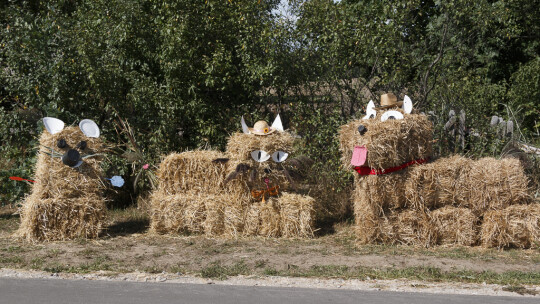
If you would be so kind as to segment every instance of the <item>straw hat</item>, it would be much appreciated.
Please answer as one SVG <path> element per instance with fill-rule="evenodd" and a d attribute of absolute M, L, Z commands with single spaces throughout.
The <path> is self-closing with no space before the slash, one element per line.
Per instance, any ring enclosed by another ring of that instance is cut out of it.
<path fill-rule="evenodd" d="M 375 109 L 378 110 L 390 108 L 395 107 L 400 107 L 403 105 L 403 101 L 398 101 L 396 96 L 392 93 L 389 93 L 381 95 L 380 107 L 376 107 Z"/>
<path fill-rule="evenodd" d="M 276 129 L 270 126 L 266 123 L 268 122 L 260 120 L 262 121 L 258 121 L 254 124 L 253 128 L 248 128 L 248 129 L 251 134 L 260 135 L 268 135 L 276 131 Z"/>

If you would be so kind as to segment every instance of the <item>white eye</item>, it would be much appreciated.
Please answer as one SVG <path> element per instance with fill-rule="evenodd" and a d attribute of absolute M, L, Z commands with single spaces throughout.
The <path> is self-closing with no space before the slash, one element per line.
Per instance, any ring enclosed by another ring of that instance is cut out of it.
<path fill-rule="evenodd" d="M 401 112 L 392 110 L 393 111 L 388 111 L 384 113 L 381 117 L 381 121 L 383 122 L 389 119 L 403 119 L 404 117 L 402 113 Z"/>
<path fill-rule="evenodd" d="M 366 115 L 361 119 L 372 119 L 376 117 L 377 115 L 375 108 L 375 106 L 372 100 L 371 99 L 367 106 L 366 113 Z"/>
<path fill-rule="evenodd" d="M 273 153 L 272 156 L 273 161 L 278 163 L 282 162 L 286 160 L 289 154 L 285 152 L 281 151 L 277 151 Z"/>
<path fill-rule="evenodd" d="M 251 151 L 251 155 L 254 160 L 258 162 L 263 162 L 267 161 L 270 157 L 270 156 L 267 152 L 260 150 L 256 150 L 252 152 Z"/>

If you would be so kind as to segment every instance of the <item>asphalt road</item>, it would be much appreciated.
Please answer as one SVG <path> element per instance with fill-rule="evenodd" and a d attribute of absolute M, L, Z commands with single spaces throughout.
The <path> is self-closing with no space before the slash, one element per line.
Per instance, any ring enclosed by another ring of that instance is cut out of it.
<path fill-rule="evenodd" d="M 185 303 L 203 304 L 210 303 L 230 304 L 235 303 L 310 303 L 373 303 L 377 304 L 400 303 L 436 304 L 443 303 L 473 303 L 477 304 L 486 303 L 492 304 L 505 303 L 540 303 L 538 298 L 455 295 L 377 291 L 364 291 L 294 288 L 215 285 L 172 283 L 145 283 L 121 281 L 101 281 L 50 279 L 30 279 L 0 278 L 0 303 L 19 304 L 33 303 L 70 304 L 82 303 L 117 304 L 121 303 L 140 304 Z"/>

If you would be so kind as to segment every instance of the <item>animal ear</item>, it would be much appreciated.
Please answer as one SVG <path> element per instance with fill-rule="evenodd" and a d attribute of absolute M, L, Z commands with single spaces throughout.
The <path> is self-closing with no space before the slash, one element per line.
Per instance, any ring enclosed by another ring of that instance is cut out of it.
<path fill-rule="evenodd" d="M 366 119 L 375 118 L 377 114 L 374 103 L 372 100 L 370 100 L 367 106 L 366 111 L 366 116 L 365 116 L 361 119 Z"/>
<path fill-rule="evenodd" d="M 412 100 L 406 95 L 405 94 L 402 107 L 403 110 L 406 114 L 410 114 L 412 112 L 413 106 Z"/>
<path fill-rule="evenodd" d="M 44 117 L 43 119 L 43 123 L 47 131 L 51 134 L 55 134 L 63 130 L 64 128 L 64 122 L 59 119 L 50 117 Z"/>
<path fill-rule="evenodd" d="M 273 122 L 271 127 L 281 132 L 283 132 L 284 131 L 281 119 L 279 114 L 278 114 Z"/>
<path fill-rule="evenodd" d="M 100 130 L 96 123 L 93 121 L 89 119 L 84 119 L 79 123 L 79 127 L 85 136 L 89 137 L 98 138 L 100 135 Z"/>
<path fill-rule="evenodd" d="M 248 134 L 250 134 L 250 132 L 247 126 L 243 117 L 242 115 L 241 120 L 241 124 L 243 132 L 243 133 Z"/>

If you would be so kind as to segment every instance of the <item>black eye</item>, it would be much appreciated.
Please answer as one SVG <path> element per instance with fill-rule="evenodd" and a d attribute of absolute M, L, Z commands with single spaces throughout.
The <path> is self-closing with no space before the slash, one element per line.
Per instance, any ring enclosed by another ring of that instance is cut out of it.
<path fill-rule="evenodd" d="M 365 134 L 367 132 L 367 128 L 363 125 L 359 125 L 358 130 L 358 131 L 360 134 L 361 135 Z"/>
<path fill-rule="evenodd" d="M 63 139 L 59 139 L 57 142 L 57 147 L 61 149 L 65 148 L 67 145 L 66 141 Z"/>
<path fill-rule="evenodd" d="M 85 141 L 81 141 L 76 147 L 80 149 L 81 150 L 82 150 L 86 149 L 87 145 L 87 142 Z"/>
<path fill-rule="evenodd" d="M 394 120 L 397 119 L 393 116 L 389 116 L 388 119 L 392 119 Z"/>
<path fill-rule="evenodd" d="M 375 117 L 375 116 L 376 115 L 372 114 L 368 117 L 371 119 Z"/>

